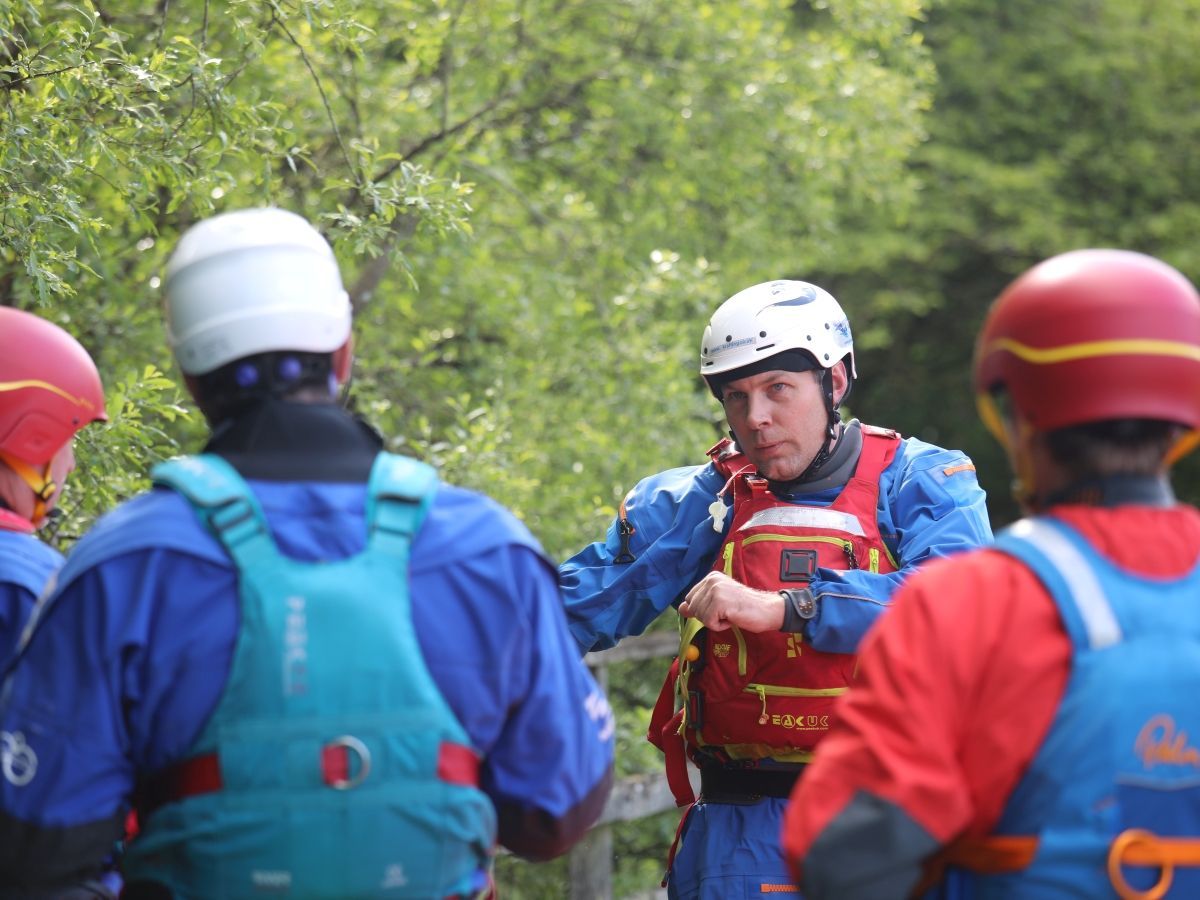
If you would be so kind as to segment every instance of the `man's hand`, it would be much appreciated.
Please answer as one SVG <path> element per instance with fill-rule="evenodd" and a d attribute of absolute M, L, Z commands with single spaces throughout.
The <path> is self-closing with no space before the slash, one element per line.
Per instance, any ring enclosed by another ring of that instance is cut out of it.
<path fill-rule="evenodd" d="M 681 615 L 698 619 L 709 630 L 720 631 L 735 626 L 753 633 L 780 630 L 784 621 L 784 598 L 778 593 L 753 589 L 719 572 L 711 572 L 690 590 L 678 610 Z"/>

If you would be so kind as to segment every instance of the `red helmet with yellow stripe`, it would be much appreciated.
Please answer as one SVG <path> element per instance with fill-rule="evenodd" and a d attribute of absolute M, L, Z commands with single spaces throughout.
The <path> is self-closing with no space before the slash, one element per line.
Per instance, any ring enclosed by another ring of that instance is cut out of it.
<path fill-rule="evenodd" d="M 1072 251 L 1044 261 L 1020 276 L 994 301 L 975 348 L 974 381 L 982 419 L 1004 444 L 1004 428 L 992 396 L 1003 392 L 1019 418 L 1037 432 L 1097 421 L 1129 418 L 1162 420 L 1200 429 L 1200 295 L 1188 279 L 1166 263 L 1141 253 L 1104 249 Z"/>
<path fill-rule="evenodd" d="M 50 462 L 82 427 L 94 421 L 106 419 L 103 390 L 98 370 L 86 350 L 66 331 L 38 316 L 8 307 L 0 307 L 0 458 L 28 484 L 43 505 L 59 487 L 50 478 Z"/>

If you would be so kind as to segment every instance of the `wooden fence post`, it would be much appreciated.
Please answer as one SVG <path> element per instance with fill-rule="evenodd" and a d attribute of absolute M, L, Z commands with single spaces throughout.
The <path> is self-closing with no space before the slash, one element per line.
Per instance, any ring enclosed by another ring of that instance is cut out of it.
<path fill-rule="evenodd" d="M 571 852 L 569 858 L 570 900 L 612 900 L 613 844 L 611 826 L 603 825 L 594 828 Z"/>

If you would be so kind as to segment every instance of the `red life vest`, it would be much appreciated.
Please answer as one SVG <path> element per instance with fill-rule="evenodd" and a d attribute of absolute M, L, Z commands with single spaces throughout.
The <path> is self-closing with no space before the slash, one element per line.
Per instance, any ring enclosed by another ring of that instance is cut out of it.
<path fill-rule="evenodd" d="M 723 632 L 708 632 L 694 619 L 681 620 L 681 652 L 669 674 L 653 716 L 648 738 L 667 753 L 668 775 L 674 790 L 686 784 L 686 773 L 670 772 L 682 762 L 682 743 L 693 760 L 723 762 L 769 758 L 780 762 L 808 762 L 814 746 L 829 728 L 832 704 L 847 688 L 855 669 L 857 655 L 820 652 L 803 643 L 799 633 L 747 633 L 735 627 Z M 899 568 L 880 537 L 876 517 L 880 475 L 894 457 L 901 438 L 893 431 L 862 425 L 863 444 L 856 470 L 834 502 L 827 507 L 788 503 L 771 493 L 764 478 L 742 471 L 750 464 L 727 440 L 708 451 L 717 469 L 733 482 L 733 520 L 713 568 L 755 589 L 768 590 L 803 587 L 820 567 L 837 570 L 860 569 L 886 573 Z M 684 702 L 672 718 L 676 698 Z"/>

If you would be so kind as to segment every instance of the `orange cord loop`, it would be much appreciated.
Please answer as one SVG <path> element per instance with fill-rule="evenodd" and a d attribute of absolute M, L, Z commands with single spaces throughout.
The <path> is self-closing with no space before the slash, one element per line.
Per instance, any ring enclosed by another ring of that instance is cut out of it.
<path fill-rule="evenodd" d="M 1112 841 L 1107 858 L 1107 871 L 1111 882 L 1121 900 L 1161 900 L 1169 889 L 1173 879 L 1175 861 L 1169 844 L 1162 842 L 1154 833 L 1140 829 L 1128 829 L 1120 834 Z M 1155 865 L 1160 867 L 1160 876 L 1152 887 L 1143 891 L 1135 889 L 1126 882 L 1122 869 L 1122 864 L 1145 865 Z"/>

